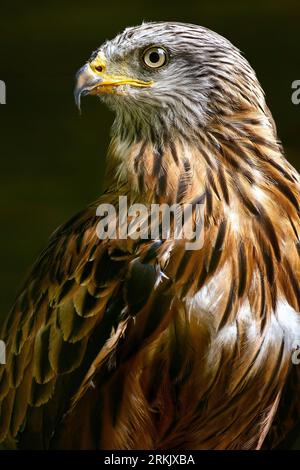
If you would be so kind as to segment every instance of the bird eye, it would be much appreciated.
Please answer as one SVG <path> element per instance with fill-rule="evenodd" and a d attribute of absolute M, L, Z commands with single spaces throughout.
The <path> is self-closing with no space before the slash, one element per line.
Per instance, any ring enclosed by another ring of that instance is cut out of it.
<path fill-rule="evenodd" d="M 159 68 L 166 64 L 167 60 L 167 54 L 166 52 L 163 48 L 159 47 L 151 47 L 147 49 L 146 49 L 143 54 L 143 60 L 146 66 L 150 68 Z"/>

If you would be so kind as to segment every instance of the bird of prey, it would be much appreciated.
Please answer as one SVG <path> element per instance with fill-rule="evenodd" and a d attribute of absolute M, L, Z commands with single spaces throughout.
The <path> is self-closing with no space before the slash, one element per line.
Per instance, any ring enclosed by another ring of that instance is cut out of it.
<path fill-rule="evenodd" d="M 293 360 L 300 334 L 300 248 L 299 175 L 284 157 L 273 120 L 255 73 L 241 53 L 230 42 L 214 32 L 196 25 L 157 22 L 129 28 L 97 49 L 77 74 L 75 94 L 77 104 L 85 94 L 96 95 L 116 113 L 107 160 L 106 189 L 98 200 L 57 229 L 35 264 L 6 321 L 0 337 L 7 345 L 7 363 L 0 366 L 0 439 L 7 447 L 55 449 L 256 449 L 276 447 L 300 419 L 300 368 Z M 119 196 L 126 196 L 130 204 L 192 204 L 201 201 L 203 206 L 204 241 L 200 248 L 191 251 L 171 230 L 166 238 L 99 237 L 97 207 L 107 203 L 117 208 Z"/>

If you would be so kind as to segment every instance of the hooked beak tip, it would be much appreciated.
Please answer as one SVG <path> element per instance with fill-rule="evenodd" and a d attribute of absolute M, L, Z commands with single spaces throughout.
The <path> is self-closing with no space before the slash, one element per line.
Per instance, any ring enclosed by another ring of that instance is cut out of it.
<path fill-rule="evenodd" d="M 81 97 L 82 91 L 79 87 L 79 89 L 76 87 L 74 91 L 74 96 L 76 107 L 78 108 L 79 112 L 80 115 L 81 113 Z"/>
<path fill-rule="evenodd" d="M 81 97 L 89 93 L 89 92 L 93 87 L 94 86 L 96 81 L 94 76 L 92 75 L 88 64 L 85 64 L 84 66 L 80 68 L 76 74 L 76 83 L 74 91 L 74 95 L 75 103 L 80 113 L 81 113 Z"/>

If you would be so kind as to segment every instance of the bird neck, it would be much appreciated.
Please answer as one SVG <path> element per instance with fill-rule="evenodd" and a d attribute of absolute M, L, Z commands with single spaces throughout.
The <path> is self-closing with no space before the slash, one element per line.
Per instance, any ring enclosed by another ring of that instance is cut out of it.
<path fill-rule="evenodd" d="M 296 174 L 282 155 L 282 148 L 276 137 L 275 127 L 268 111 L 263 111 L 249 108 L 226 114 L 219 113 L 205 128 L 191 129 L 189 137 L 172 129 L 161 140 L 128 138 L 124 137 L 124 132 L 119 132 L 113 136 L 108 154 L 106 180 L 108 187 L 117 189 L 133 201 L 143 203 L 189 203 L 205 192 L 207 211 L 212 214 L 221 206 L 231 209 L 247 205 L 250 211 L 250 205 L 265 204 L 269 198 L 273 198 L 272 191 L 288 194 L 295 192 Z"/>

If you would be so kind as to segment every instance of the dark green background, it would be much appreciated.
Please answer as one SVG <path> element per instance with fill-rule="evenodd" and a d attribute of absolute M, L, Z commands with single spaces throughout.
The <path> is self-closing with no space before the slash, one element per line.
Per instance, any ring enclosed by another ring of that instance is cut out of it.
<path fill-rule="evenodd" d="M 299 137 L 300 107 L 291 104 L 291 82 L 300 78 L 299 40 L 300 14 L 300 0 L 272 1 L 193 1 L 186 0 L 176 3 L 150 0 L 96 1 L 83 0 L 79 2 L 10 2 L 8 6 L 1 2 L 0 11 L 0 78 L 7 83 L 7 104 L 0 106 L 0 131 L 1 177 L 0 191 L 1 213 L 0 249 L 1 253 L 0 274 L 0 316 L 5 316 L 14 299 L 14 295 L 32 262 L 44 245 L 51 232 L 68 217 L 98 196 L 101 191 L 105 155 L 112 116 L 95 98 L 87 98 L 83 104 L 83 115 L 79 116 L 73 102 L 72 90 L 75 72 L 85 61 L 93 50 L 107 38 L 113 37 L 127 25 L 139 24 L 144 20 L 175 20 L 200 24 L 215 30 L 227 37 L 242 50 L 256 71 L 267 95 L 267 100 L 276 120 L 289 159 L 300 169 L 300 141 Z"/>

